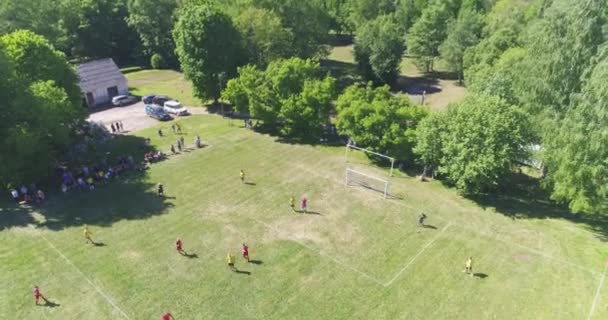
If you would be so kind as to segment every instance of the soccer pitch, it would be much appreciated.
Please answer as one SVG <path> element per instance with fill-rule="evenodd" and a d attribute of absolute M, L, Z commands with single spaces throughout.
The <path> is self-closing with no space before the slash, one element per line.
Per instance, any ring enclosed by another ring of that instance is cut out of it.
<path fill-rule="evenodd" d="M 437 182 L 423 183 L 398 172 L 390 181 L 390 198 L 384 201 L 378 192 L 344 185 L 344 148 L 280 143 L 276 138 L 241 128 L 241 122 L 214 116 L 198 116 L 180 121 L 189 146 L 197 133 L 210 146 L 186 152 L 154 165 L 143 175 L 114 181 L 92 192 L 53 194 L 42 209 L 25 210 L 8 203 L 0 204 L 0 319 L 158 319 L 166 309 L 179 319 L 608 319 L 608 283 L 604 281 L 608 254 L 604 243 L 584 226 L 560 219 L 513 219 L 462 198 Z M 150 138 L 153 145 L 165 151 L 177 138 L 164 123 L 165 137 L 158 137 L 155 127 L 121 139 Z M 289 206 L 289 196 L 309 198 L 309 214 L 294 213 Z M 55 306 L 35 306 L 30 289 L 37 284 Z M 82 230 L 86 223 L 102 246 L 85 245 Z M 174 243 L 179 236 L 187 252 L 197 256 L 189 258 L 176 254 Z M 226 253 L 233 252 L 240 273 L 231 272 L 226 265 Z M 473 277 L 461 273 L 468 256 L 474 257 Z M 253 263 L 246 263 L 240 256 L 240 244 L 247 243 Z M 417 228 L 417 215 L 424 210 L 429 228 Z M 155 186 L 160 181 L 165 187 L 166 198 L 156 197 Z M 246 185 L 238 179 L 241 168 L 246 172 Z"/>

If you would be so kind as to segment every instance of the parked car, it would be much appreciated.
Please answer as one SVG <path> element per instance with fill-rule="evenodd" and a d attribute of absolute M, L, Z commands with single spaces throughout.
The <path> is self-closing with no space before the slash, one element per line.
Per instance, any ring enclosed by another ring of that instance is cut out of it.
<path fill-rule="evenodd" d="M 157 96 L 154 94 L 149 94 L 151 95 L 144 96 L 142 100 L 145 104 L 153 104 L 154 102 L 154 98 Z"/>
<path fill-rule="evenodd" d="M 171 98 L 167 96 L 164 96 L 160 95 L 158 96 L 154 96 L 152 103 L 157 105 L 159 106 L 163 106 L 165 102 L 171 100 Z"/>
<path fill-rule="evenodd" d="M 163 121 L 171 120 L 173 118 L 163 110 L 163 107 L 154 105 L 146 105 L 145 110 L 146 114 L 151 117 L 158 120 Z"/>
<path fill-rule="evenodd" d="M 138 101 L 138 98 L 134 96 L 130 95 L 119 95 L 112 98 L 112 104 L 115 106 L 121 106 L 131 104 Z"/>
<path fill-rule="evenodd" d="M 175 100 L 171 100 L 165 102 L 163 107 L 164 111 L 170 114 L 174 114 L 180 116 L 184 116 L 189 114 L 187 109 L 184 107 L 182 105 L 179 101 Z"/>

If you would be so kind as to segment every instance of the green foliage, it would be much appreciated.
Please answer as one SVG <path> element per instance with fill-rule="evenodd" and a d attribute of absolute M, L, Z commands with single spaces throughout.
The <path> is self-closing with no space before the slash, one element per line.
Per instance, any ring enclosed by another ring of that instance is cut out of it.
<path fill-rule="evenodd" d="M 434 59 L 439 56 L 439 48 L 447 36 L 447 24 L 453 16 L 449 8 L 445 3 L 439 1 L 429 6 L 423 11 L 421 16 L 410 29 L 407 38 L 407 42 L 408 52 L 415 57 L 416 64 L 427 72 L 432 72 Z"/>
<path fill-rule="evenodd" d="M 326 10 L 317 3 L 312 1 L 290 0 L 252 0 L 255 5 L 267 9 L 276 13 L 280 18 L 284 28 L 293 32 L 293 41 L 290 47 L 293 50 L 292 55 L 304 58 L 312 57 L 323 53 L 323 44 L 327 38 L 330 27 L 330 18 Z"/>
<path fill-rule="evenodd" d="M 72 133 L 75 126 L 84 119 L 84 113 L 80 103 L 80 95 L 77 85 L 77 78 L 64 56 L 53 48 L 46 39 L 29 31 L 20 31 L 5 35 L 0 38 L 0 69 L 2 76 L 0 80 L 0 138 L 0 184 L 4 186 L 9 183 L 17 184 L 40 180 L 48 174 L 73 140 Z"/>
<path fill-rule="evenodd" d="M 395 10 L 395 0 L 352 0 L 348 2 L 348 9 L 349 13 L 348 20 L 348 26 L 350 30 L 357 30 L 357 34 L 359 34 L 359 30 L 361 30 L 365 24 L 381 16 L 392 14 Z"/>
<path fill-rule="evenodd" d="M 222 80 L 231 78 L 236 74 L 237 68 L 244 59 L 241 36 L 233 24 L 231 18 L 211 5 L 202 4 L 187 7 L 180 11 L 180 16 L 173 33 L 177 49 L 178 58 L 185 75 L 193 84 L 195 96 L 203 100 L 210 98 L 218 100 L 223 86 Z"/>
<path fill-rule="evenodd" d="M 478 43 L 482 27 L 481 22 L 481 17 L 477 12 L 463 8 L 460 12 L 457 20 L 451 22 L 448 27 L 449 32 L 446 39 L 439 48 L 443 60 L 447 65 L 449 70 L 458 74 L 459 81 L 462 82 L 464 67 L 464 57 L 466 49 Z"/>
<path fill-rule="evenodd" d="M 429 0 L 398 0 L 396 3 L 396 7 L 394 15 L 397 22 L 401 27 L 401 28 L 404 33 L 409 30 L 420 16 L 428 4 Z"/>
<path fill-rule="evenodd" d="M 528 117 L 501 98 L 483 95 L 472 95 L 460 104 L 450 106 L 447 111 L 432 114 L 430 118 L 423 121 L 419 127 L 418 143 L 415 150 L 424 164 L 435 167 L 438 173 L 444 177 L 448 183 L 455 185 L 457 189 L 466 194 L 475 194 L 494 190 L 504 177 L 509 174 L 513 163 L 525 155 L 525 147 L 531 140 L 532 136 Z"/>
<path fill-rule="evenodd" d="M 381 16 L 362 25 L 357 32 L 355 40 L 354 49 L 355 58 L 362 74 L 369 80 L 382 84 L 392 83 L 396 78 L 398 74 L 398 69 L 405 49 L 403 40 L 400 33 L 398 24 L 394 22 L 392 18 L 388 16 Z"/>
<path fill-rule="evenodd" d="M 179 3 L 175 0 L 128 0 L 128 24 L 137 31 L 143 46 L 148 54 L 155 53 L 161 55 L 170 66 L 174 66 L 178 63 L 175 54 L 175 45 L 171 34 L 175 21 L 175 17 L 174 13 Z"/>
<path fill-rule="evenodd" d="M 266 66 L 272 61 L 281 58 L 288 57 L 292 52 L 290 47 L 294 40 L 294 37 L 291 31 L 283 26 L 280 17 L 270 10 L 250 7 L 242 11 L 235 20 L 236 25 L 244 40 L 247 53 L 250 62 L 262 67 Z"/>
<path fill-rule="evenodd" d="M 156 53 L 152 55 L 150 59 L 150 66 L 154 69 L 162 69 L 166 68 L 166 65 L 165 60 L 161 54 L 157 53 Z"/>
<path fill-rule="evenodd" d="M 65 0 L 65 10 L 62 23 L 67 27 L 68 41 L 71 55 L 84 58 L 103 58 L 112 57 L 118 65 L 124 65 L 136 62 L 141 54 L 141 43 L 138 35 L 127 23 L 128 13 L 127 0 Z"/>
<path fill-rule="evenodd" d="M 227 87 L 222 96 L 233 104 L 236 111 L 250 114 L 254 118 L 262 120 L 266 125 L 279 127 L 282 133 L 289 136 L 304 138 L 318 135 L 320 126 L 328 121 L 332 103 L 335 93 L 335 79 L 328 76 L 323 76 L 318 62 L 308 59 L 293 58 L 285 60 L 277 60 L 271 63 L 265 71 L 260 71 L 254 66 L 246 66 L 239 69 L 239 77 L 229 81 Z"/>
<path fill-rule="evenodd" d="M 547 140 L 546 156 L 548 164 L 549 176 L 548 181 L 552 188 L 552 198 L 559 201 L 568 202 L 571 209 L 575 212 L 604 212 L 608 205 L 608 143 L 608 128 L 607 124 L 608 112 L 606 105 L 608 97 L 608 47 L 604 46 L 597 63 L 582 89 L 582 94 L 574 99 L 571 107 L 567 112 L 555 135 Z"/>
<path fill-rule="evenodd" d="M 412 150 L 416 142 L 416 129 L 419 122 L 428 115 L 428 110 L 422 107 L 413 105 L 407 97 L 392 96 L 388 86 L 373 88 L 369 82 L 366 88 L 354 85 L 347 88 L 337 101 L 337 128 L 340 133 L 348 136 L 361 146 L 377 152 L 386 154 L 397 159 L 407 161 L 413 159 Z"/>
<path fill-rule="evenodd" d="M 74 70 L 67 60 L 64 54 L 54 49 L 52 45 L 43 37 L 30 31 L 22 30 L 0 37 L 0 41 L 3 45 L 7 56 L 12 62 L 18 77 L 26 84 L 42 81 L 46 81 L 53 80 L 57 86 L 63 89 L 69 97 L 69 101 L 73 110 L 73 115 L 77 120 L 82 113 L 81 102 L 81 94 L 78 85 L 78 79 Z"/>

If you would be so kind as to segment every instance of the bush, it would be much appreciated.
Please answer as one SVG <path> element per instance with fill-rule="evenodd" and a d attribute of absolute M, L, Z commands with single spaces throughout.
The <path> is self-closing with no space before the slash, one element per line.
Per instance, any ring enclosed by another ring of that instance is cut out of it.
<path fill-rule="evenodd" d="M 166 67 L 165 61 L 161 54 L 156 53 L 152 55 L 150 60 L 150 64 L 153 69 L 162 69 Z"/>

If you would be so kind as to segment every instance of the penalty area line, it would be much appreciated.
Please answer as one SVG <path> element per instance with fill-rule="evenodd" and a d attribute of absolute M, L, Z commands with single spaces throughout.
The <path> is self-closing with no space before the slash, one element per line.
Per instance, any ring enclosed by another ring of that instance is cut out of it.
<path fill-rule="evenodd" d="M 40 232 L 40 237 L 44 239 L 51 248 L 56 252 L 70 265 L 94 288 L 97 292 L 111 304 L 114 308 L 120 312 L 123 317 L 130 320 L 130 317 L 120 308 L 96 285 L 70 260 L 57 248 Z"/>
<path fill-rule="evenodd" d="M 292 239 L 288 239 L 291 241 L 301 246 L 314 253 L 318 254 L 318 255 L 330 260 L 336 264 L 342 267 L 350 270 L 358 274 L 380 286 L 384 286 L 384 284 L 380 281 L 366 273 L 355 268 L 320 251 L 302 242 Z M 266 228 L 276 232 L 277 230 L 265 222 L 255 218 L 249 217 L 253 220 L 265 226 Z"/>
<path fill-rule="evenodd" d="M 606 274 L 608 271 L 608 263 L 606 263 L 606 267 L 605 265 L 604 271 L 599 282 L 593 302 L 587 319 L 591 320 L 595 311 L 596 305 L 599 299 L 601 291 L 602 288 L 605 280 Z"/>
<path fill-rule="evenodd" d="M 416 261 L 416 259 L 426 251 L 434 242 L 440 238 L 443 234 L 452 224 L 450 221 L 439 233 L 420 250 L 395 276 L 388 282 L 383 285 L 384 287 L 388 287 L 389 286 L 397 279 L 398 279 L 405 270 Z"/>

